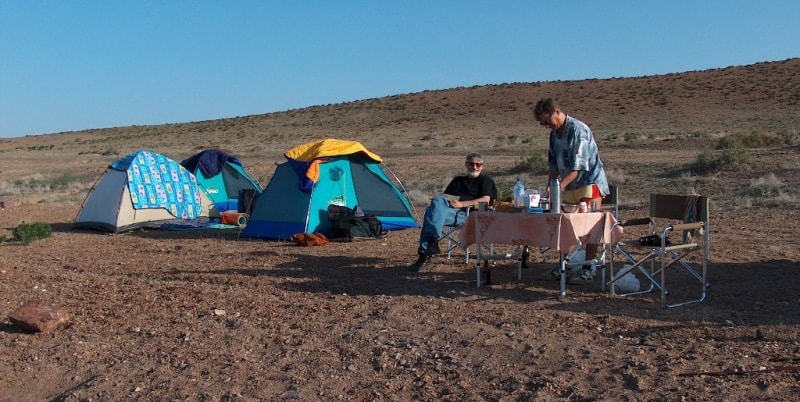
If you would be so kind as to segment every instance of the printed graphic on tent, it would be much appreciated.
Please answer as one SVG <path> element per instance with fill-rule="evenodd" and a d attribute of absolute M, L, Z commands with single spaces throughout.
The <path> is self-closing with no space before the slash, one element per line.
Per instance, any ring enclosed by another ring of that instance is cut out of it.
<path fill-rule="evenodd" d="M 309 233 L 318 232 L 329 235 L 330 225 L 327 216 L 327 209 L 329 204 L 342 205 L 352 208 L 357 205 L 366 214 L 372 214 L 378 217 L 385 230 L 397 230 L 418 227 L 410 202 L 403 191 L 389 179 L 382 169 L 380 156 L 369 151 L 359 142 L 334 139 L 324 140 L 300 145 L 285 152 L 286 161 L 278 166 L 268 185 L 256 200 L 251 212 L 250 220 L 242 233 L 244 237 L 272 239 L 289 239 L 294 233 Z"/>
<path fill-rule="evenodd" d="M 91 190 L 82 206 L 75 223 L 75 228 L 86 228 L 112 232 L 116 233 L 161 223 L 181 221 L 194 221 L 202 217 L 206 218 L 219 216 L 216 208 L 200 189 L 194 176 L 177 162 L 163 155 L 142 149 L 112 163 Z"/>
<path fill-rule="evenodd" d="M 254 191 L 256 196 L 261 193 L 263 187 L 247 173 L 239 159 L 223 151 L 215 149 L 208 149 L 200 152 L 182 161 L 181 165 L 194 174 L 201 188 L 214 204 L 220 213 L 231 210 L 242 212 L 246 210 L 244 205 L 240 205 L 240 192 L 250 190 Z"/>

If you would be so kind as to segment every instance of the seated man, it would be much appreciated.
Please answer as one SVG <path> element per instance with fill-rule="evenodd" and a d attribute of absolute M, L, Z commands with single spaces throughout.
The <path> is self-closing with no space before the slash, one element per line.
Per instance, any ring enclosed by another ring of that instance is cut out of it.
<path fill-rule="evenodd" d="M 483 167 L 483 161 L 481 155 L 477 153 L 470 153 L 466 158 L 465 164 L 467 171 L 466 175 L 455 177 L 444 190 L 444 194 L 458 197 L 458 200 L 449 201 L 442 195 L 434 197 L 425 212 L 419 241 L 418 254 L 418 259 L 409 269 L 412 273 L 433 268 L 432 256 L 440 253 L 438 242 L 443 226 L 448 225 L 457 225 L 465 221 L 467 207 L 477 207 L 479 202 L 489 202 L 497 197 L 497 190 L 493 179 L 486 175 L 481 175 Z"/>

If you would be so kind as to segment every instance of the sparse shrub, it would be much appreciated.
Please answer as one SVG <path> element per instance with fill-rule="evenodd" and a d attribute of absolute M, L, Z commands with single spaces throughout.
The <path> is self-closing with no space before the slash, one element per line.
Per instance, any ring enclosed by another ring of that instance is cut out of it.
<path fill-rule="evenodd" d="M 732 168 L 736 169 L 744 166 L 750 161 L 750 154 L 746 147 L 741 146 L 730 148 L 724 150 L 720 158 L 719 169 Z"/>
<path fill-rule="evenodd" d="M 740 144 L 724 149 L 722 153 L 718 158 L 714 158 L 710 151 L 706 149 L 699 156 L 689 169 L 694 173 L 700 175 L 708 174 L 727 169 L 739 170 L 747 166 L 750 159 L 750 154 L 746 148 Z"/>
<path fill-rule="evenodd" d="M 54 148 L 54 146 L 52 145 L 38 145 L 36 146 L 29 146 L 27 149 L 30 151 L 34 151 L 49 150 Z"/>
<path fill-rule="evenodd" d="M 781 194 L 781 191 L 785 184 L 772 173 L 760 178 L 750 180 L 750 186 L 746 188 L 746 195 L 758 197 L 762 197 L 777 196 Z"/>
<path fill-rule="evenodd" d="M 690 168 L 693 173 L 702 175 L 711 173 L 718 169 L 718 161 L 711 153 L 708 149 L 705 149 L 697 158 L 696 160 Z"/>
<path fill-rule="evenodd" d="M 19 194 L 32 192 L 39 193 L 45 193 L 57 190 L 63 190 L 75 187 L 80 187 L 79 180 L 71 173 L 67 172 L 51 178 L 46 178 L 39 174 L 34 175 L 25 180 L 16 180 L 12 183 L 15 188 L 14 193 Z"/>
<path fill-rule="evenodd" d="M 758 205 L 763 207 L 772 208 L 797 208 L 799 204 L 797 195 L 791 193 L 784 182 L 772 173 L 768 175 L 750 180 L 749 185 L 743 188 L 739 191 L 739 198 L 746 201 L 746 206 Z"/>
<path fill-rule="evenodd" d="M 757 148 L 781 145 L 784 141 L 775 134 L 753 132 L 749 134 L 735 133 L 721 138 L 718 143 L 718 149 Z"/>
<path fill-rule="evenodd" d="M 515 164 L 511 167 L 510 172 L 514 174 L 518 173 L 539 174 L 544 174 L 548 172 L 547 161 L 547 157 L 540 153 L 528 154 L 526 151 Z"/>
<path fill-rule="evenodd" d="M 28 245 L 36 240 L 50 237 L 52 233 L 52 229 L 50 225 L 40 222 L 27 223 L 23 222 L 13 230 L 13 236 L 21 241 L 23 244 Z"/>
<path fill-rule="evenodd" d="M 48 186 L 52 189 L 60 189 L 69 188 L 70 184 L 77 181 L 77 180 L 71 173 L 67 172 L 55 177 L 50 179 Z"/>
<path fill-rule="evenodd" d="M 628 132 L 630 133 L 625 133 L 624 138 L 624 143 L 629 144 L 631 144 L 635 142 L 640 136 L 640 134 L 636 133 Z"/>
<path fill-rule="evenodd" d="M 4 235 L 0 235 L 0 243 L 2 243 L 6 241 L 6 236 Z"/>

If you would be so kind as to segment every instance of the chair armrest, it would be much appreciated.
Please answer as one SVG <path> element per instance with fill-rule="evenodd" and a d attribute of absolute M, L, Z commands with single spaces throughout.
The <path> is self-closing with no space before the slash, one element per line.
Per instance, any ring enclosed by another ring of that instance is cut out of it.
<path fill-rule="evenodd" d="M 676 231 L 699 229 L 703 227 L 703 222 L 695 222 L 693 223 L 677 224 L 669 226 L 667 229 L 669 230 Z"/>

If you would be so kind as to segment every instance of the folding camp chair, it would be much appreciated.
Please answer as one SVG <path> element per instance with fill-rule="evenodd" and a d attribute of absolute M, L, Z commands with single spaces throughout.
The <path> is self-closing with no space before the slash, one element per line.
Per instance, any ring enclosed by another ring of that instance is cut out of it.
<path fill-rule="evenodd" d="M 619 187 L 615 185 L 609 185 L 609 194 L 608 194 L 602 198 L 601 210 L 611 212 L 615 219 L 619 220 Z M 605 263 L 606 251 L 609 251 L 609 261 L 615 257 L 615 247 L 608 246 L 604 245 L 601 256 L 593 262 L 599 267 L 601 268 L 601 290 L 605 292 L 606 276 L 606 268 Z"/>
<path fill-rule="evenodd" d="M 442 234 L 437 241 L 447 240 L 447 247 L 444 251 L 447 255 L 447 259 L 451 259 L 451 255 L 453 250 L 461 246 L 460 239 L 459 240 L 460 231 L 467 219 L 470 212 L 474 209 L 471 207 L 467 207 L 458 211 L 458 214 L 463 214 L 463 219 L 460 224 L 450 225 L 445 225 L 443 228 Z M 465 254 L 465 263 L 469 263 L 471 252 L 469 247 L 464 250 Z M 493 254 L 493 247 L 487 244 L 486 248 L 490 255 Z M 488 208 L 493 208 L 491 202 Z"/>
<path fill-rule="evenodd" d="M 438 240 L 439 241 L 447 240 L 447 247 L 444 251 L 447 255 L 447 259 L 451 259 L 451 254 L 453 250 L 461 246 L 459 238 L 459 232 L 467 218 L 472 207 L 467 207 L 456 212 L 459 215 L 463 214 L 463 219 L 460 224 L 446 225 L 443 228 L 442 233 Z M 468 247 L 465 251 L 465 263 L 469 262 L 470 251 Z"/>
<path fill-rule="evenodd" d="M 706 280 L 710 241 L 709 232 L 709 199 L 704 196 L 691 196 L 650 194 L 650 217 L 632 219 L 617 223 L 625 228 L 625 237 L 643 234 L 643 236 L 618 242 L 615 246 L 615 251 L 624 257 L 630 264 L 615 277 L 615 258 L 610 259 L 610 279 L 608 283 L 612 295 L 627 296 L 652 292 L 657 288 L 660 292 L 662 305 L 666 308 L 670 308 L 703 301 L 706 296 L 706 289 L 710 286 Z M 647 289 L 623 293 L 617 293 L 614 284 L 628 271 L 642 273 L 650 283 Z M 667 297 L 672 293 L 666 282 L 668 268 L 670 271 L 670 285 L 676 293 L 681 293 L 682 302 L 668 303 Z M 676 281 L 681 272 L 688 273 L 688 282 L 697 285 L 696 291 L 683 286 L 687 281 L 685 273 L 681 282 Z M 648 228 L 646 232 L 635 233 L 636 226 Z M 637 249 L 644 256 L 638 259 L 634 255 Z M 672 269 L 673 265 L 684 270 Z M 693 256 L 695 261 L 689 261 Z"/>
<path fill-rule="evenodd" d="M 617 219 L 619 219 L 619 190 L 618 186 L 613 185 L 609 185 L 609 194 L 608 194 L 602 198 L 601 210 L 611 212 L 613 216 Z"/>

